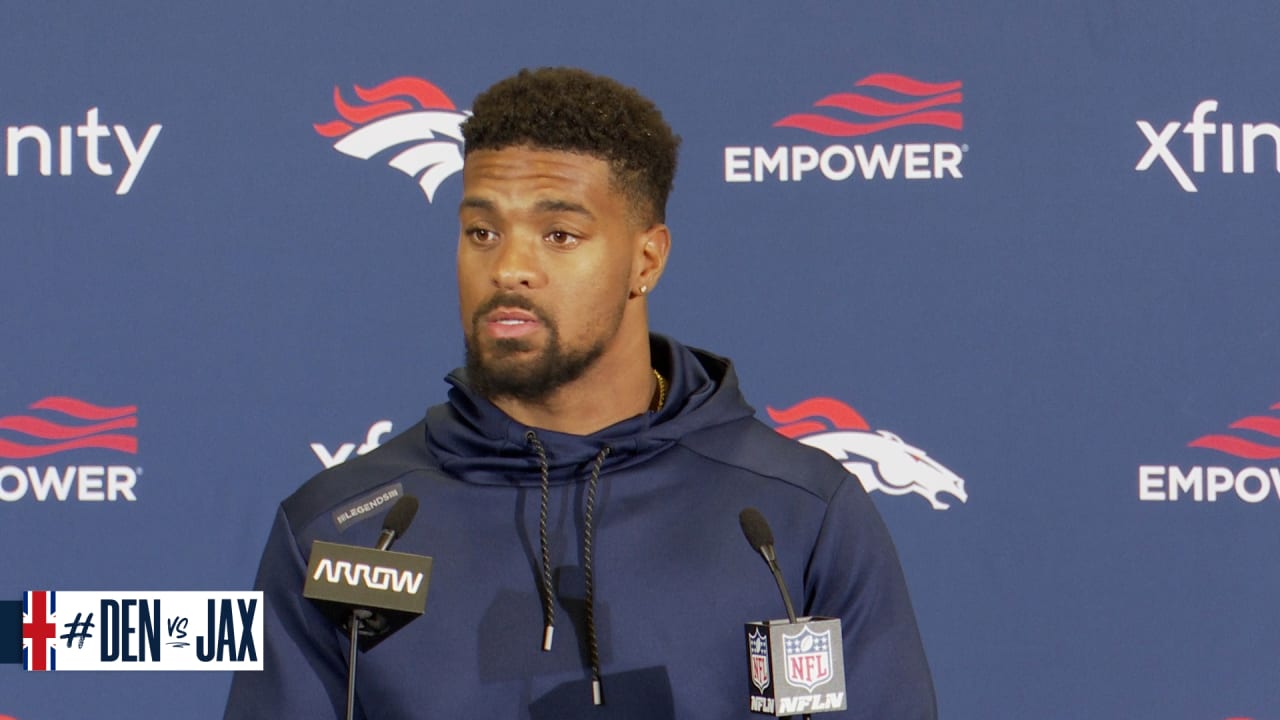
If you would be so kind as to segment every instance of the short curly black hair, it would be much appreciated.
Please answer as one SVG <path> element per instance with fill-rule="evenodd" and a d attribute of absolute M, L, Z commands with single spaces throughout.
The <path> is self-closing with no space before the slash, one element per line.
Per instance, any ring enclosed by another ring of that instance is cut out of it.
<path fill-rule="evenodd" d="M 519 146 L 583 153 L 607 161 L 617 188 L 631 197 L 634 209 L 649 222 L 664 222 L 667 199 L 673 184 L 680 139 L 667 124 L 655 104 L 634 90 L 611 79 L 574 68 L 559 67 L 524 70 L 491 86 L 475 99 L 472 116 L 461 125 L 466 154 L 479 150 L 496 150 Z"/>

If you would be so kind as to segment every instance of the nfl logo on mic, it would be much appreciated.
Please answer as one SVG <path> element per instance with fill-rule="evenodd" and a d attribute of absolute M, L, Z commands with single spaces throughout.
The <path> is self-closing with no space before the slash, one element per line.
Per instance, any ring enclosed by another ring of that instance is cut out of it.
<path fill-rule="evenodd" d="M 750 708 L 752 712 L 776 716 L 783 716 L 844 710 L 846 706 L 841 628 L 839 619 L 811 617 L 798 619 L 795 623 L 780 621 L 749 623 L 745 625 L 750 677 Z"/>

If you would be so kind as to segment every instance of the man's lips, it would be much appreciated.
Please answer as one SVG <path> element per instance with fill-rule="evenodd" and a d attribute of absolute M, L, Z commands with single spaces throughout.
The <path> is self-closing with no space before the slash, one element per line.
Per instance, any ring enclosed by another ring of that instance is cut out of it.
<path fill-rule="evenodd" d="M 542 325 L 536 315 L 524 309 L 500 308 L 489 313 L 484 316 L 484 326 L 490 336 L 497 338 L 512 338 L 523 337 L 538 330 Z"/>

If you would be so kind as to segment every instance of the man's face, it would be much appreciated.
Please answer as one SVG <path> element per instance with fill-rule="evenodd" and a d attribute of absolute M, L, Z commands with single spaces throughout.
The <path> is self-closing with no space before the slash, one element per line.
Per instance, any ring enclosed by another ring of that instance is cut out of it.
<path fill-rule="evenodd" d="M 582 154 L 517 147 L 470 152 L 464 169 L 458 253 L 458 278 L 469 380 L 484 396 L 536 401 L 580 377 L 616 347 L 640 253 L 641 233 L 629 219 L 629 200 L 612 186 L 607 162 Z"/>

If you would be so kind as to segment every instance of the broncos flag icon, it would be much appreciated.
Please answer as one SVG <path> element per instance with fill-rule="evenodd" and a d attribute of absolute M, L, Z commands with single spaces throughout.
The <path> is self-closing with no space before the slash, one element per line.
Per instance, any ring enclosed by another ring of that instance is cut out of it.
<path fill-rule="evenodd" d="M 853 407 L 832 398 L 818 397 L 803 401 L 789 408 L 779 409 L 767 408 L 768 415 L 777 425 L 776 432 L 825 452 L 840 462 L 846 470 L 857 477 L 868 492 L 881 491 L 891 495 L 919 494 L 927 500 L 935 510 L 945 510 L 951 506 L 938 497 L 945 492 L 963 502 L 968 502 L 963 479 L 928 456 L 925 451 L 908 444 L 895 434 L 884 430 L 873 431 L 865 419 Z"/>
<path fill-rule="evenodd" d="M 416 179 L 430 203 L 442 181 L 463 168 L 461 124 L 471 113 L 457 110 L 453 102 L 434 84 L 416 77 L 398 77 L 368 89 L 357 86 L 353 89 L 362 104 L 351 104 L 345 101 L 339 88 L 334 88 L 334 106 L 341 118 L 312 126 L 322 136 L 335 139 L 334 148 L 347 155 L 367 160 L 392 148 L 403 148 L 387 161 L 390 166 Z"/>

